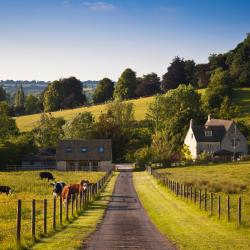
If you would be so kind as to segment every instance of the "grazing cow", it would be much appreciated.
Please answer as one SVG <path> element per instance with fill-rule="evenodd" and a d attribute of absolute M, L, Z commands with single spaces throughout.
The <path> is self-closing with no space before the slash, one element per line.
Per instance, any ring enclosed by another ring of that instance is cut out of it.
<path fill-rule="evenodd" d="M 40 172 L 39 176 L 40 175 L 41 180 L 46 179 L 49 181 L 50 180 L 55 180 L 55 179 L 51 173 L 49 172 Z"/>
<path fill-rule="evenodd" d="M 13 191 L 10 187 L 6 186 L 0 186 L 0 193 L 5 193 L 7 196 L 13 192 L 14 190 Z"/>
<path fill-rule="evenodd" d="M 54 182 L 56 183 L 51 183 L 51 186 L 53 186 L 53 196 L 56 197 L 60 196 L 64 187 L 65 186 L 67 185 L 63 182 Z"/>
<path fill-rule="evenodd" d="M 74 195 L 86 190 L 88 185 L 85 180 L 83 180 L 79 183 L 81 184 L 72 184 L 64 186 L 63 190 L 62 191 L 61 196 L 63 200 L 64 204 L 70 199 L 71 195 Z"/>

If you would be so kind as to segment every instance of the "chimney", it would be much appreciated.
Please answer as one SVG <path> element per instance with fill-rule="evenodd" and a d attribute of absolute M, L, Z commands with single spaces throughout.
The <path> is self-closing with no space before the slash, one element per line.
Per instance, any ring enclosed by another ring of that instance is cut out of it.
<path fill-rule="evenodd" d="M 208 114 L 208 121 L 212 120 L 211 119 L 211 114 Z"/>
<path fill-rule="evenodd" d="M 190 121 L 190 128 L 192 128 L 194 124 L 194 120 L 192 118 Z"/>

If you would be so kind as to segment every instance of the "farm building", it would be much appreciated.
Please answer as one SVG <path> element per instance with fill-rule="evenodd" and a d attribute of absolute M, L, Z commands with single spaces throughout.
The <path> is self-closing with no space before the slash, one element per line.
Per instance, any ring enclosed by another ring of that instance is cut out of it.
<path fill-rule="evenodd" d="M 214 119 L 213 120 L 209 114 L 207 122 L 203 125 L 195 125 L 191 118 L 189 129 L 185 139 L 184 144 L 188 146 L 192 156 L 196 160 L 197 156 L 203 152 L 209 153 L 220 156 L 235 156 L 246 155 L 248 152 L 247 138 L 239 131 L 234 121 L 230 120 Z"/>
<path fill-rule="evenodd" d="M 90 170 L 94 171 L 99 170 L 107 170 L 113 168 L 112 159 L 112 141 L 109 139 L 90 139 L 86 140 L 63 140 L 59 141 L 56 152 L 57 170 L 65 170 L 69 171 L 78 170 Z"/>

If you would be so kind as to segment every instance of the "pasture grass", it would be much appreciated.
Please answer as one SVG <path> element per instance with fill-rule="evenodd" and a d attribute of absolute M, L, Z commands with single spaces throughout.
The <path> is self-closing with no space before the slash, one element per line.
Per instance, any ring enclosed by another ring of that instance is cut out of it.
<path fill-rule="evenodd" d="M 91 233 L 95 230 L 97 226 L 101 221 L 102 219 L 109 200 L 112 194 L 118 173 L 115 173 L 114 175 L 108 183 L 105 189 L 101 194 L 98 200 L 94 201 L 81 215 L 78 219 L 76 219 L 73 223 L 69 225 L 62 231 L 55 234 L 49 238 L 44 238 L 38 243 L 33 246 L 32 249 L 37 250 L 43 250 L 58 249 L 69 250 L 78 249 L 82 246 L 84 241 L 89 235 Z"/>
<path fill-rule="evenodd" d="M 108 104 L 101 104 L 99 105 L 93 105 L 93 106 L 70 109 L 60 111 L 52 112 L 50 113 L 55 117 L 62 117 L 66 120 L 69 120 L 79 113 L 86 111 L 91 112 L 94 116 L 97 121 L 99 117 L 102 112 L 105 112 Z M 133 103 L 135 108 L 135 119 L 138 120 L 143 120 L 145 117 L 147 110 L 149 102 L 150 103 L 153 101 L 154 97 L 145 97 L 147 98 L 143 98 L 132 100 L 131 100 L 125 102 L 132 103 Z M 21 131 L 29 131 L 33 129 L 36 125 L 40 118 L 41 114 L 32 114 L 34 115 L 30 115 L 20 116 L 16 118 L 16 122 L 18 127 Z"/>
<path fill-rule="evenodd" d="M 162 170 L 158 170 L 157 172 L 167 177 L 171 180 L 184 184 L 190 187 L 194 188 L 203 190 L 203 194 L 206 189 L 210 193 L 214 193 L 214 210 L 216 214 L 218 209 L 217 205 L 218 196 L 221 195 L 222 219 L 227 219 L 227 196 L 230 195 L 231 211 L 231 222 L 237 222 L 238 206 L 238 198 L 241 197 L 242 199 L 242 220 L 245 226 L 250 226 L 250 161 L 247 162 L 236 162 L 213 165 L 203 166 L 197 166 L 173 168 L 169 168 Z M 208 211 L 210 208 L 210 195 L 208 195 Z"/>
<path fill-rule="evenodd" d="M 176 245 L 178 249 L 199 249 L 203 250 L 212 249 L 229 249 L 235 250 L 239 249 L 244 250 L 250 249 L 250 231 L 249 227 L 244 227 L 238 228 L 230 223 L 216 221 L 218 220 L 213 217 L 210 218 L 207 213 L 200 211 L 196 206 L 191 203 L 190 204 L 177 197 L 167 189 L 161 185 L 151 176 L 145 172 L 136 172 L 132 174 L 135 187 L 141 201 L 149 216 L 160 232 L 172 241 Z"/>
<path fill-rule="evenodd" d="M 43 215 L 43 200 L 48 198 L 48 231 L 52 231 L 52 217 L 53 205 L 52 188 L 47 180 L 40 180 L 39 175 L 39 171 L 20 171 L 16 172 L 0 172 L 0 185 L 6 185 L 15 190 L 14 193 L 9 196 L 0 193 L 0 249 L 11 249 L 15 248 L 15 232 L 16 216 L 17 200 L 22 199 L 22 240 L 23 246 L 29 246 L 31 242 L 31 203 L 32 199 L 36 199 L 36 209 L 37 231 L 38 238 L 43 235 L 42 231 Z M 86 179 L 93 183 L 97 181 L 106 173 L 102 172 L 72 172 L 50 171 L 53 174 L 57 181 L 63 181 L 68 184 L 73 183 L 79 183 L 81 179 Z M 57 202 L 57 211 L 59 211 L 59 202 Z M 59 223 L 59 213 L 57 213 L 57 220 Z M 65 210 L 63 215 L 65 219 Z"/>

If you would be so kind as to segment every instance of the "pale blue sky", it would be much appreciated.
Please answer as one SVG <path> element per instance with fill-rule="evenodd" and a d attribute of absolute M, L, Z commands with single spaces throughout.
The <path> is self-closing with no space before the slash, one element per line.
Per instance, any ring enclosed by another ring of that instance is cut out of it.
<path fill-rule="evenodd" d="M 73 75 L 83 80 L 91 79 L 97 80 L 106 76 L 116 80 L 125 68 L 130 67 L 140 75 L 155 72 L 161 76 L 166 70 L 174 56 L 180 56 L 186 59 L 193 59 L 198 63 L 207 62 L 208 54 L 224 52 L 235 47 L 237 43 L 243 40 L 247 32 L 250 32 L 250 1 L 246 0 L 115 0 L 106 1 L 63 0 L 0 0 L 0 79 L 21 79 L 52 80 Z"/>

